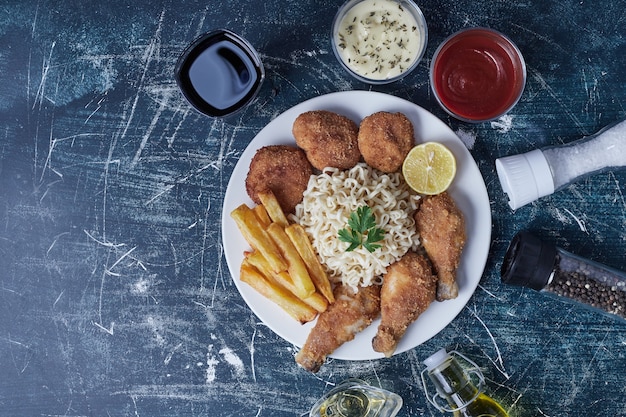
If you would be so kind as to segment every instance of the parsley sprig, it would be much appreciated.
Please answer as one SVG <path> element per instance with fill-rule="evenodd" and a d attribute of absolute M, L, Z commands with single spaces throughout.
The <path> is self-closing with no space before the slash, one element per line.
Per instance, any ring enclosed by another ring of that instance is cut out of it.
<path fill-rule="evenodd" d="M 376 227 L 376 222 L 374 214 L 369 206 L 362 206 L 350 215 L 348 222 L 348 228 L 341 229 L 338 233 L 339 239 L 350 244 L 345 251 L 352 251 L 362 246 L 371 253 L 382 246 L 376 242 L 383 240 L 385 232 L 383 229 Z"/>

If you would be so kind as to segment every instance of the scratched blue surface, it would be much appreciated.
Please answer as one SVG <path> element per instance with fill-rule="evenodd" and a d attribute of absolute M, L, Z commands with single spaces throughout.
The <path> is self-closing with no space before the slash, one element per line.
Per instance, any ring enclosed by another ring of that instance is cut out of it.
<path fill-rule="evenodd" d="M 465 309 L 444 331 L 423 345 L 390 359 L 364 362 L 331 361 L 315 376 L 296 367 L 293 358 L 295 348 L 275 335 L 254 316 L 239 295 L 224 261 L 220 231 L 221 206 L 230 173 L 248 142 L 270 120 L 297 103 L 329 92 L 371 88 L 350 78 L 336 62 L 327 39 L 332 18 L 341 1 L 165 1 L 3 1 L 0 5 L 0 416 L 303 416 L 318 397 L 346 377 L 360 377 L 399 393 L 405 400 L 400 416 L 435 416 L 441 414 L 427 403 L 419 379 L 421 361 L 440 347 L 457 348 L 482 365 L 490 391 L 515 416 L 626 416 L 626 323 L 549 300 L 531 291 L 500 285 L 498 268 L 509 241 L 518 230 L 528 229 L 573 252 L 625 270 L 626 227 L 625 174 L 617 171 L 595 176 L 513 212 L 509 209 L 495 173 L 495 158 L 550 144 L 569 142 L 626 116 L 626 3 L 622 1 L 419 1 L 430 28 L 426 58 L 414 73 L 397 83 L 372 89 L 414 101 L 444 120 L 468 146 L 487 183 L 493 216 L 492 247 L 481 284 Z M 451 33 L 467 26 L 489 26 L 510 36 L 524 53 L 528 68 L 527 87 L 517 108 L 495 122 L 472 125 L 450 119 L 437 105 L 428 88 L 428 63 L 437 45 Z M 260 53 L 268 74 L 259 96 L 247 110 L 228 120 L 210 119 L 192 110 L 176 88 L 172 70 L 181 51 L 200 34 L 222 26 L 247 37 Z"/>

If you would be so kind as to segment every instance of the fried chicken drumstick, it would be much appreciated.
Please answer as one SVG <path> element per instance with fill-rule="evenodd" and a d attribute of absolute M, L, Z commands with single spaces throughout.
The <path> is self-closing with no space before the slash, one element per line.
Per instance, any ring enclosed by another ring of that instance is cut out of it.
<path fill-rule="evenodd" d="M 458 286 L 456 278 L 456 274 L 460 261 L 461 255 L 466 239 L 465 224 L 463 215 L 447 191 L 437 195 L 424 197 L 421 204 L 414 217 L 423 247 L 431 261 L 438 278 L 436 300 L 441 301 L 456 298 L 458 294 Z"/>
<path fill-rule="evenodd" d="M 384 353 L 386 357 L 392 356 L 400 340 L 404 335 L 407 329 L 428 307 L 435 299 L 437 276 L 433 273 L 431 264 L 425 256 L 412 252 L 408 252 L 398 261 L 389 266 L 385 275 L 381 290 L 381 321 L 376 335 L 372 341 L 373 350 Z"/>
<path fill-rule="evenodd" d="M 311 372 L 317 372 L 325 361 L 327 356 L 344 343 L 354 339 L 355 335 L 367 327 L 380 315 L 380 285 L 372 285 L 365 287 L 360 287 L 356 293 L 348 285 L 340 285 L 334 290 L 335 302 L 329 306 L 327 310 L 319 315 L 316 324 L 312 329 L 303 347 L 296 355 L 296 362 L 305 369 Z"/>

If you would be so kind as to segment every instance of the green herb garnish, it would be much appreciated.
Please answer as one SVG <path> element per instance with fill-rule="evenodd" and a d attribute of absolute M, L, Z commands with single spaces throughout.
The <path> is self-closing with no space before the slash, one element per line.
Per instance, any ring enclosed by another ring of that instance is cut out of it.
<path fill-rule="evenodd" d="M 348 228 L 341 229 L 338 233 L 339 239 L 350 244 L 345 251 L 352 251 L 362 246 L 371 253 L 382 246 L 376 242 L 383 240 L 385 232 L 383 229 L 376 227 L 376 223 L 375 218 L 369 206 L 362 206 L 350 215 L 348 222 Z"/>

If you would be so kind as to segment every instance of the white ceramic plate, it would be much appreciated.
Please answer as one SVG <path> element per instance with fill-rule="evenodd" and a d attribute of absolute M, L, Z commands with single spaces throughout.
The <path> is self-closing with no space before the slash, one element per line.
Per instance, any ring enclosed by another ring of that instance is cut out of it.
<path fill-rule="evenodd" d="M 240 265 L 243 259 L 243 251 L 250 250 L 229 213 L 242 203 L 254 206 L 245 189 L 245 181 L 251 160 L 258 148 L 273 144 L 295 144 L 292 134 L 292 125 L 297 115 L 310 110 L 330 110 L 344 115 L 359 123 L 366 116 L 379 111 L 402 112 L 413 122 L 417 142 L 438 141 L 450 148 L 457 160 L 457 175 L 449 190 L 465 217 L 468 239 L 464 249 L 458 274 L 459 295 L 456 299 L 443 302 L 434 302 L 410 327 L 397 348 L 396 355 L 421 344 L 433 337 L 449 324 L 464 307 L 477 287 L 484 269 L 491 241 L 491 216 L 489 200 L 484 181 L 476 164 L 468 150 L 457 136 L 440 120 L 422 108 L 408 101 L 382 93 L 362 91 L 350 91 L 329 94 L 311 99 L 295 106 L 280 115 L 259 132 L 242 154 L 232 174 L 225 195 L 222 220 L 222 233 L 225 255 L 234 282 L 246 303 L 262 322 L 285 340 L 299 347 L 303 346 L 314 323 L 302 325 L 290 317 L 277 306 L 260 295 L 239 279 Z M 364 360 L 382 358 L 382 354 L 374 351 L 370 345 L 380 320 L 377 320 L 354 339 L 337 349 L 329 357 L 346 360 Z"/>

